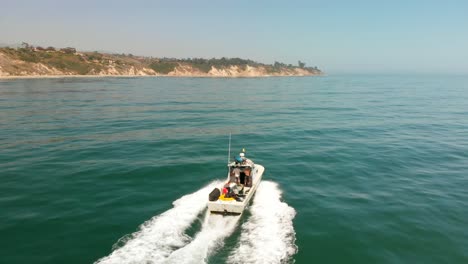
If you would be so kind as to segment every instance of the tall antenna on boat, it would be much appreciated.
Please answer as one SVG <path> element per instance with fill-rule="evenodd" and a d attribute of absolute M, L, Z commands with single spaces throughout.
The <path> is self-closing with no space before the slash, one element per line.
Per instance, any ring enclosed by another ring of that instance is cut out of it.
<path fill-rule="evenodd" d="M 229 141 L 228 156 L 228 165 L 230 161 L 230 155 L 231 141 L 231 132 L 229 135 Z"/>

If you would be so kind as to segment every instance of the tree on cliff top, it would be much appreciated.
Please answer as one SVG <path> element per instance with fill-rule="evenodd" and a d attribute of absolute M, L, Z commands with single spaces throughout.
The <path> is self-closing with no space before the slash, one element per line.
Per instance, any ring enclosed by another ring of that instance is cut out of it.
<path fill-rule="evenodd" d="M 306 64 L 307 63 L 301 62 L 299 59 L 298 64 L 299 68 L 304 68 Z"/>

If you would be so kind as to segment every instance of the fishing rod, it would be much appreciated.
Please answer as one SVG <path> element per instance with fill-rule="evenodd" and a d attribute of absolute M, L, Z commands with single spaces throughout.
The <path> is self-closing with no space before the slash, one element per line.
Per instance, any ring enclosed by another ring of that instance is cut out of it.
<path fill-rule="evenodd" d="M 228 165 L 230 161 L 230 156 L 231 142 L 231 133 L 229 133 L 229 140 L 228 155 Z"/>

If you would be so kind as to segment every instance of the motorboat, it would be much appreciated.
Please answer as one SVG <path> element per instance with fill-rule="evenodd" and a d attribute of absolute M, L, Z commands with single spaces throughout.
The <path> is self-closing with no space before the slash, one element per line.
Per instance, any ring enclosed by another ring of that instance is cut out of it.
<path fill-rule="evenodd" d="M 233 162 L 228 162 L 228 167 L 227 180 L 220 186 L 214 189 L 209 195 L 209 200 L 207 204 L 208 210 L 212 213 L 235 215 L 240 215 L 249 203 L 260 183 L 265 169 L 262 165 L 255 164 L 249 159 L 245 157 L 244 149 L 235 159 Z"/>

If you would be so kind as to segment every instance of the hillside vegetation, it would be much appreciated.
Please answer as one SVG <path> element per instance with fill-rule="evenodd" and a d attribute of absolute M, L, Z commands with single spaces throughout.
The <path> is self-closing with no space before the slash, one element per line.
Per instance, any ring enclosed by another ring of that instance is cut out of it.
<path fill-rule="evenodd" d="M 135 56 L 131 54 L 113 54 L 94 52 L 78 52 L 73 48 L 67 48 L 57 49 L 53 47 L 44 48 L 31 46 L 24 42 L 21 47 L 15 48 L 4 47 L 0 49 L 0 77 L 25 76 L 83 75 L 113 76 L 124 75 L 136 76 L 153 75 L 211 77 L 248 77 L 271 76 L 296 76 L 319 75 L 323 73 L 316 67 L 306 67 L 304 62 L 299 61 L 297 66 L 276 62 L 272 65 L 260 63 L 250 60 L 235 58 L 206 59 L 198 58 L 179 59 L 173 58 L 158 58 Z"/>

